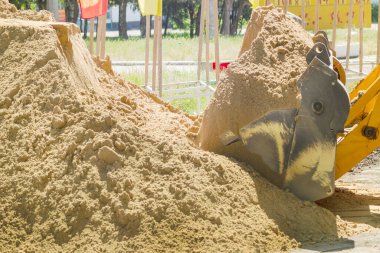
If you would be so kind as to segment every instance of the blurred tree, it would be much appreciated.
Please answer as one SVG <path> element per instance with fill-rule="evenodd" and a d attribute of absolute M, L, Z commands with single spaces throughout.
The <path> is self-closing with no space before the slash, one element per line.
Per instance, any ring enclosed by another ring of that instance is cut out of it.
<path fill-rule="evenodd" d="M 251 5 L 248 0 L 224 0 L 222 10 L 222 23 L 221 34 L 226 35 L 236 35 L 237 33 L 238 28 L 241 23 L 242 18 L 246 19 L 250 17 L 251 9 L 250 7 Z"/>
<path fill-rule="evenodd" d="M 127 8 L 128 0 L 118 0 L 119 4 L 119 24 L 118 22 L 119 37 L 121 37 L 125 39 L 128 39 L 127 26 L 127 19 L 126 21 L 127 15 Z"/>
<path fill-rule="evenodd" d="M 46 4 L 47 4 L 46 0 L 36 0 L 36 3 L 39 10 L 46 10 Z"/>
<path fill-rule="evenodd" d="M 239 23 L 243 15 L 244 8 L 250 8 L 251 5 L 248 0 L 235 0 L 233 6 L 231 18 L 230 35 L 237 35 L 237 31 Z"/>
<path fill-rule="evenodd" d="M 373 3 L 371 4 L 372 12 L 372 23 L 377 23 L 378 21 L 378 9 L 379 3 Z"/>
<path fill-rule="evenodd" d="M 68 22 L 77 23 L 79 15 L 79 8 L 78 1 L 76 0 L 64 0 L 65 12 L 66 18 L 66 22 Z"/>
<path fill-rule="evenodd" d="M 197 18 L 196 8 L 199 8 L 199 1 L 192 0 L 188 0 L 187 2 L 187 6 L 190 22 L 190 27 L 189 25 L 190 31 L 190 37 L 193 38 L 194 36 L 194 30 L 196 26 L 196 16 Z"/>
<path fill-rule="evenodd" d="M 121 37 L 125 39 L 128 39 L 128 35 L 127 16 L 127 10 L 128 6 L 131 6 L 132 10 L 136 11 L 138 8 L 137 0 L 109 0 L 109 4 L 112 5 L 118 5 L 119 7 L 119 18 L 118 27 L 119 37 Z"/>
<path fill-rule="evenodd" d="M 36 1 L 20 0 L 11 0 L 9 1 L 12 5 L 13 3 L 17 8 L 18 9 L 31 9 L 31 5 L 36 3 L 34 2 Z"/>
<path fill-rule="evenodd" d="M 84 34 L 83 37 L 85 40 L 87 37 L 88 23 L 88 22 L 87 18 L 84 22 L 83 33 Z"/>
<path fill-rule="evenodd" d="M 221 34 L 226 35 L 230 35 L 231 22 L 231 18 L 232 14 L 234 0 L 224 0 L 222 8 L 222 23 Z"/>
<path fill-rule="evenodd" d="M 166 36 L 167 32 L 167 28 L 170 26 L 169 25 L 175 29 L 188 29 L 189 27 L 189 14 L 187 8 L 187 0 L 170 0 L 172 1 L 167 1 L 166 6 L 164 4 L 163 9 L 163 19 L 164 33 Z"/>
<path fill-rule="evenodd" d="M 200 36 L 199 35 L 199 29 L 201 17 L 201 4 L 202 0 L 187 0 L 187 5 L 184 7 L 187 8 L 188 13 L 188 17 L 190 21 L 189 27 L 190 31 L 190 37 L 192 38 L 196 35 Z"/>

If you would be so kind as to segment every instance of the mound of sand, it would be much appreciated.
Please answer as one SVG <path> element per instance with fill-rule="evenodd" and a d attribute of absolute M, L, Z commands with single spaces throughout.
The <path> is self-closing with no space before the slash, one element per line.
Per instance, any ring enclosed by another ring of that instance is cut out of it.
<path fill-rule="evenodd" d="M 229 66 L 219 83 L 213 98 L 205 111 L 196 140 L 197 144 L 203 149 L 234 157 L 240 160 L 252 164 L 256 161 L 250 161 L 252 154 L 245 152 L 246 148 L 239 142 L 226 147 L 221 143 L 220 136 L 224 133 L 230 131 L 237 134 L 241 127 L 271 111 L 282 108 L 293 108 L 299 106 L 299 94 L 296 82 L 307 66 L 305 57 L 313 43 L 309 34 L 298 24 L 283 14 L 282 10 L 276 9 L 272 6 L 258 8 L 253 11 L 243 43 L 239 58 Z"/>
<path fill-rule="evenodd" d="M 261 252 L 286 251 L 303 243 L 333 240 L 365 228 L 356 227 L 355 231 L 346 223 L 329 211 L 309 202 L 304 202 L 270 184 L 250 168 L 233 160 L 191 146 L 186 137 L 187 130 L 194 122 L 193 118 L 174 109 L 138 87 L 106 72 L 93 61 L 75 25 L 0 19 L 0 143 L 0 252 L 171 252 Z"/>
<path fill-rule="evenodd" d="M 7 19 L 20 19 L 25 20 L 46 21 L 54 21 L 54 17 L 53 17 L 52 13 L 49 12 L 44 10 L 37 12 L 29 10 L 17 10 L 17 8 L 12 4 L 10 4 L 8 0 L 0 0 L 0 18 Z"/>

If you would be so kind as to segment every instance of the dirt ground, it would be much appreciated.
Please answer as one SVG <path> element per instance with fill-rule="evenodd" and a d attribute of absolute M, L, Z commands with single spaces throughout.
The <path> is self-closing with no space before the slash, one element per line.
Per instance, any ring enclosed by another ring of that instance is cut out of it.
<path fill-rule="evenodd" d="M 376 228 L 380 228 L 380 150 L 378 149 L 360 163 L 350 172 L 345 175 L 336 182 L 337 189 L 335 194 L 331 197 L 318 202 L 320 205 L 330 210 L 345 220 L 357 223 L 364 223 Z"/>
<path fill-rule="evenodd" d="M 320 243 L 303 245 L 302 249 L 294 250 L 294 253 L 329 252 L 341 252 L 354 253 L 365 252 L 371 253 L 380 252 L 380 160 L 380 150 L 376 150 L 369 156 L 359 164 L 350 172 L 337 181 L 337 189 L 333 196 L 318 202 L 319 205 L 331 211 L 343 220 L 357 224 L 366 224 L 373 228 L 366 232 L 360 233 L 358 235 L 344 238 L 338 241 L 330 243 Z"/>

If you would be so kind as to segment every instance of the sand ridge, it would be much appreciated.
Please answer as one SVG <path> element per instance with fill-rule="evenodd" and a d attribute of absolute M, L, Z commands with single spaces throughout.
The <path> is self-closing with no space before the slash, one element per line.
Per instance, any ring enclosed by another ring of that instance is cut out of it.
<path fill-rule="evenodd" d="M 240 57 L 228 67 L 217 86 L 214 96 L 205 111 L 198 131 L 195 135 L 195 141 L 200 148 L 234 157 L 243 161 L 250 162 L 251 153 L 244 152 L 245 149 L 240 142 L 227 146 L 223 145 L 220 138 L 224 133 L 230 131 L 237 134 L 240 128 L 272 110 L 298 107 L 300 95 L 297 86 L 297 80 L 307 67 L 305 56 L 313 44 L 311 36 L 297 23 L 272 6 L 269 6 L 253 10 L 246 34 L 244 38 Z"/>

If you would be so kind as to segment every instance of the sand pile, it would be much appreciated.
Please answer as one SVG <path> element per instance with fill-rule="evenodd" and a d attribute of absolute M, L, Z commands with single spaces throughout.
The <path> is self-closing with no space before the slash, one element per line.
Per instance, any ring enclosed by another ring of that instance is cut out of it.
<path fill-rule="evenodd" d="M 25 20 L 46 21 L 54 21 L 54 17 L 53 17 L 52 13 L 49 12 L 44 10 L 37 12 L 29 10 L 17 10 L 17 8 L 12 4 L 10 4 L 8 0 L 0 0 L 0 18 L 9 19 L 13 19 L 15 18 Z"/>
<path fill-rule="evenodd" d="M 220 136 L 227 131 L 238 133 L 239 129 L 251 121 L 260 117 L 271 110 L 297 107 L 299 102 L 299 95 L 296 82 L 307 66 L 305 55 L 313 44 L 310 36 L 302 27 L 273 6 L 258 8 L 253 11 L 243 43 L 240 57 L 229 66 L 218 85 L 213 98 L 205 111 L 199 132 L 196 137 L 198 145 L 203 149 L 230 156 L 249 162 L 252 155 L 241 151 L 245 149 L 240 142 L 225 147 L 220 140 Z"/>
<path fill-rule="evenodd" d="M 332 240 L 363 229 L 358 227 L 354 230 L 350 225 L 314 203 L 300 201 L 292 195 L 276 188 L 246 166 L 223 156 L 200 150 L 190 145 L 186 137 L 187 130 L 194 122 L 193 118 L 177 111 L 141 89 L 107 72 L 95 64 L 81 38 L 80 31 L 75 25 L 0 19 L 0 143 L 0 252 L 171 252 L 260 252 L 286 251 L 303 243 Z"/>

